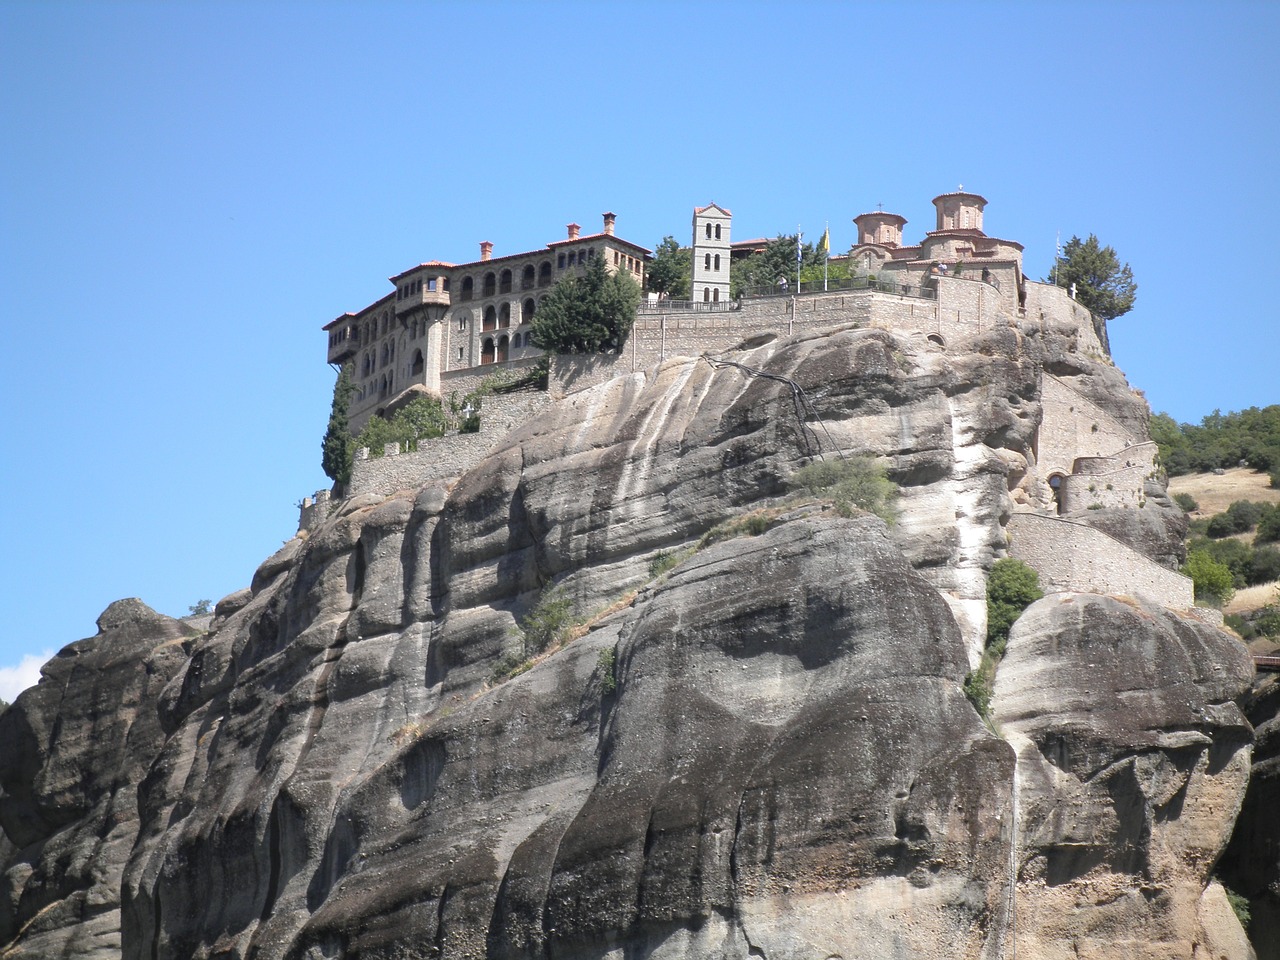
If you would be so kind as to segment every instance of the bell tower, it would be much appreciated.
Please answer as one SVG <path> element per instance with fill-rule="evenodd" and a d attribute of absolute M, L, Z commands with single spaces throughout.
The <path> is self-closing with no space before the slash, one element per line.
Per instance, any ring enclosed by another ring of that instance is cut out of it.
<path fill-rule="evenodd" d="M 713 203 L 701 208 L 695 208 L 693 216 L 691 283 L 690 299 L 696 302 L 715 302 L 728 301 L 730 288 L 730 263 L 731 255 L 730 240 L 731 212 Z"/>

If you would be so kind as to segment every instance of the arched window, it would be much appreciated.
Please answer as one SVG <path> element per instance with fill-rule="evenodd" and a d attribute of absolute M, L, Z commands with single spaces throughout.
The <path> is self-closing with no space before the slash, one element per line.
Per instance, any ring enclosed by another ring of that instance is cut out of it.
<path fill-rule="evenodd" d="M 533 298 L 528 298 L 523 302 L 522 310 L 521 323 L 527 324 L 531 322 L 534 316 L 536 307 L 535 302 Z"/>
<path fill-rule="evenodd" d="M 460 333 L 467 330 L 470 317 L 469 311 L 460 311 L 456 316 L 457 324 L 457 329 Z"/>
<path fill-rule="evenodd" d="M 492 271 L 485 274 L 483 281 L 482 297 L 490 297 L 496 294 L 496 276 Z"/>
<path fill-rule="evenodd" d="M 482 331 L 487 332 L 496 329 L 497 325 L 497 315 L 494 307 L 491 305 L 486 307 L 483 316 Z"/>
<path fill-rule="evenodd" d="M 421 350 L 415 350 L 411 364 L 410 373 L 413 376 L 420 376 L 424 371 L 424 358 Z"/>
<path fill-rule="evenodd" d="M 499 293 L 509 293 L 512 289 L 513 275 L 511 269 L 505 269 L 500 273 L 499 286 Z"/>
<path fill-rule="evenodd" d="M 709 239 L 712 237 L 712 226 L 709 222 L 706 225 L 706 238 Z"/>
<path fill-rule="evenodd" d="M 552 279 L 552 263 L 548 260 L 542 262 L 539 267 L 538 282 L 538 286 L 549 286 Z"/>
<path fill-rule="evenodd" d="M 482 343 L 481 356 L 481 364 L 490 364 L 494 362 L 496 354 L 495 351 L 495 344 L 493 338 L 485 338 Z"/>
<path fill-rule="evenodd" d="M 704 254 L 704 270 L 710 270 L 711 266 L 711 254 Z"/>
<path fill-rule="evenodd" d="M 717 240 L 721 239 L 721 225 L 717 223 L 714 228 L 714 235 Z"/>
<path fill-rule="evenodd" d="M 506 328 L 511 326 L 511 308 L 509 302 L 503 302 L 499 309 L 499 319 L 498 323 L 499 327 Z"/>
<path fill-rule="evenodd" d="M 522 272 L 521 290 L 527 290 L 532 289 L 535 284 L 535 280 L 536 272 L 534 266 L 530 264 L 525 266 Z"/>
<path fill-rule="evenodd" d="M 704 287 L 704 302 L 710 302 L 710 287 Z"/>
<path fill-rule="evenodd" d="M 472 276 L 468 276 L 463 279 L 460 296 L 461 301 L 468 301 L 473 298 L 474 290 L 474 282 Z"/>
<path fill-rule="evenodd" d="M 719 289 L 715 288 L 712 292 L 712 298 L 713 302 L 718 302 L 719 296 Z"/>
<path fill-rule="evenodd" d="M 714 255 L 714 270 L 718 273 L 720 270 L 720 264 L 721 258 L 719 254 Z"/>
<path fill-rule="evenodd" d="M 498 338 L 497 349 L 497 354 L 496 358 L 498 362 L 506 361 L 509 357 L 509 338 L 505 335 Z"/>

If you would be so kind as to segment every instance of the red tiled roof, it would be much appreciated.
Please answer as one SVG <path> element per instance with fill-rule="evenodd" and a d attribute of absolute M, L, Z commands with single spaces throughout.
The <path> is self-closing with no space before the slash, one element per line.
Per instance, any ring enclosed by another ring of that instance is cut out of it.
<path fill-rule="evenodd" d="M 703 207 L 695 208 L 695 214 L 700 214 L 713 207 L 714 207 L 727 215 L 732 216 L 731 211 L 713 202 Z"/>

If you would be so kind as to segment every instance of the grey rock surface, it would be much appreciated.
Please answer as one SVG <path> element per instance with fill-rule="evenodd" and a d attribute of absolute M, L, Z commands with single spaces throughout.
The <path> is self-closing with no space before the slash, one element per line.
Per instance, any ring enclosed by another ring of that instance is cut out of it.
<path fill-rule="evenodd" d="M 1143 957 L 1250 956 L 1248 945 L 1212 872 L 1227 843 L 1249 779 L 1252 730 L 1235 702 L 1249 687 L 1254 667 L 1245 647 L 1222 631 L 1163 609 L 1096 595 L 1055 595 L 1035 602 L 1014 625 L 995 686 L 992 716 L 1017 753 L 1017 957 L 1023 958 L 1090 957 Z"/>
<path fill-rule="evenodd" d="M 1114 603 L 1098 621 L 1045 614 L 1012 647 L 996 696 L 1014 745 L 987 729 L 960 689 L 984 636 L 986 570 L 1006 549 L 1005 525 L 1015 505 L 1045 503 L 1030 477 L 1047 369 L 1139 431 L 1146 411 L 1109 364 L 1078 355 L 1065 339 L 1002 327 L 941 347 L 871 328 L 777 341 L 733 354 L 748 370 L 685 357 L 551 404 L 457 482 L 339 502 L 326 520 L 264 561 L 246 588 L 217 603 L 211 630 L 147 671 L 148 744 L 129 780 L 137 811 L 102 874 L 118 901 L 119 951 L 125 958 L 708 957 L 1004 957 L 1051 914 L 1029 892 L 1076 841 L 1057 837 L 1050 788 L 1063 787 L 1117 848 L 1068 855 L 1068 884 L 1043 884 L 1047 896 L 1070 889 L 1084 930 L 1120 896 L 1185 906 L 1230 959 L 1242 958 L 1205 865 L 1227 840 L 1247 765 L 1249 729 L 1229 707 L 1243 669 L 1221 633 L 1102 598 L 1076 598 L 1081 609 Z M 781 505 L 793 470 L 835 447 L 877 455 L 903 490 L 896 524 Z M 100 832 L 115 821 L 65 787 L 3 819 L 8 890 L 26 890 L 27 847 L 71 817 Z M 525 656 L 518 624 L 553 588 L 572 602 L 582 635 L 500 683 L 505 668 Z M 1108 774 L 1072 768 L 1073 786 L 1026 752 L 1058 731 Z M 764 509 L 774 528 L 692 550 L 713 526 Z M 4 783 L 36 783 L 43 734 L 20 741 Z M 11 894 L 4 951 L 31 956 L 36 932 Z M 1135 685 L 1093 684 L 1097 661 L 1123 652 Z M 1046 650 L 1063 664 L 1053 676 L 1032 672 L 1039 635 L 1078 638 Z M 47 927 L 73 945 L 85 919 L 51 910 Z M 81 694 L 58 713 L 64 725 L 94 714 Z M 650 565 L 663 550 L 685 559 L 657 580 Z M 1107 784 L 1131 784 L 1119 821 Z M 1183 775 L 1182 805 L 1155 798 Z M 1162 670 L 1143 673 L 1144 652 L 1163 650 Z M 95 792 L 119 765 L 85 773 Z M 29 695 L 60 703 L 49 679 Z M 1096 936 L 1094 958 L 1142 955 L 1110 952 Z M 1158 929 L 1150 944 L 1184 943 Z M 1095 865 L 1117 881 L 1093 884 Z"/>
<path fill-rule="evenodd" d="M 160 690 L 185 662 L 190 633 L 179 621 L 157 614 L 137 599 L 113 602 L 98 619 L 98 635 L 69 645 L 44 667 L 41 683 L 26 691 L 0 717 L 0 822 L 4 835 L 4 874 L 0 886 L 0 944 L 3 957 L 48 957 L 119 958 L 121 877 L 138 833 L 137 787 L 165 741 L 154 708 Z"/>

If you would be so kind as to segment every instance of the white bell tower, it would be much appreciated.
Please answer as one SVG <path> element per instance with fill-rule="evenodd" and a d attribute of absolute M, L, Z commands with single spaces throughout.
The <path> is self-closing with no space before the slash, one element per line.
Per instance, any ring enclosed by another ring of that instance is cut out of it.
<path fill-rule="evenodd" d="M 731 212 L 713 203 L 701 208 L 695 208 L 693 216 L 692 261 L 690 299 L 695 302 L 728 302 L 730 294 L 730 263 L 731 257 L 730 240 Z"/>

